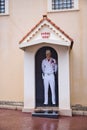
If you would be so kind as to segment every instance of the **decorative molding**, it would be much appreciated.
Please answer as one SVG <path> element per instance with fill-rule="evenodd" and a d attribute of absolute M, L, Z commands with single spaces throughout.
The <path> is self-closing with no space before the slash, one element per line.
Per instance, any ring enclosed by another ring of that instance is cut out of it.
<path fill-rule="evenodd" d="M 74 115 L 78 115 L 87 116 L 87 106 L 84 106 L 80 104 L 75 104 L 77 105 L 72 105 L 71 109 L 72 107 L 72 114 Z"/>
<path fill-rule="evenodd" d="M 80 104 L 75 104 L 77 105 L 73 105 L 71 106 L 73 110 L 80 111 L 87 111 L 87 106 L 84 106 Z"/>
<path fill-rule="evenodd" d="M 68 35 L 53 22 L 45 15 L 44 14 L 43 19 L 40 20 L 27 34 L 20 40 L 19 44 L 22 44 L 24 48 L 25 47 L 27 42 L 30 46 L 30 42 L 34 41 L 38 39 L 43 41 L 43 38 L 40 36 L 42 35 L 36 35 L 39 34 L 40 31 L 40 34 L 44 31 L 44 32 L 48 32 L 49 29 L 50 35 L 49 40 L 52 40 L 53 38 L 53 34 L 56 38 L 54 39 L 58 42 L 56 43 L 59 44 L 58 41 L 59 38 L 61 41 L 61 42 L 65 42 L 65 45 L 69 43 L 69 46 L 72 47 L 73 43 L 73 39 Z M 35 38 L 37 39 L 34 39 Z M 19 46 L 20 48 L 20 45 Z"/>
<path fill-rule="evenodd" d="M 22 102 L 10 101 L 0 101 L 0 108 L 10 109 L 21 110 L 22 110 L 22 109 L 24 105 L 24 103 Z"/>
<path fill-rule="evenodd" d="M 23 102 L 10 101 L 0 101 L 0 105 L 6 105 L 19 106 L 23 106 Z"/>
<path fill-rule="evenodd" d="M 18 110 L 22 110 L 22 112 L 32 112 L 35 110 L 33 109 L 25 109 L 23 108 L 24 104 L 23 102 L 9 101 L 0 101 L 0 109 L 9 109 Z M 78 115 L 87 116 L 87 106 L 83 106 L 79 104 L 77 104 L 72 106 L 71 105 L 72 111 L 70 108 L 70 112 L 69 110 L 65 110 L 64 112 L 64 110 L 60 110 L 60 112 L 59 112 L 61 116 L 62 115 L 69 115 L 67 116 Z M 57 107 L 53 108 L 49 107 L 51 108 L 44 108 L 40 107 L 42 108 L 36 108 L 36 110 L 40 110 L 38 109 L 42 110 L 43 109 L 47 109 L 54 110 L 52 109 L 57 110 L 59 111 L 59 107 L 58 109 Z M 72 112 L 72 115 L 71 113 Z"/>

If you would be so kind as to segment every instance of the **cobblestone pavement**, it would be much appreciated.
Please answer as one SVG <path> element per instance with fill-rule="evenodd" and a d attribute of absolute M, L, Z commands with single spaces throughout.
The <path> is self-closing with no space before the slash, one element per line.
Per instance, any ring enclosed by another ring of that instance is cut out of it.
<path fill-rule="evenodd" d="M 57 119 L 42 118 L 36 117 L 32 117 L 30 113 L 22 113 L 21 111 L 11 110 L 0 109 L 0 130 L 87 130 L 87 117 L 85 116 L 81 116 L 65 117 L 60 117 Z"/>

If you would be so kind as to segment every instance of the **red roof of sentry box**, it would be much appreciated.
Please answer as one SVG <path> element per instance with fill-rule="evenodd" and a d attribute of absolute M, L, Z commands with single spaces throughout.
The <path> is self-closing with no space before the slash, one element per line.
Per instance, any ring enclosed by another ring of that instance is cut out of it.
<path fill-rule="evenodd" d="M 43 15 L 43 19 L 42 19 L 29 31 L 19 42 L 20 45 L 27 37 L 30 33 L 34 31 L 34 29 L 36 29 L 39 25 L 40 24 L 45 20 L 46 20 L 57 29 L 64 35 L 71 41 L 71 47 L 70 45 L 71 49 L 73 45 L 73 39 L 68 35 L 59 27 L 46 16 L 48 15 Z"/>

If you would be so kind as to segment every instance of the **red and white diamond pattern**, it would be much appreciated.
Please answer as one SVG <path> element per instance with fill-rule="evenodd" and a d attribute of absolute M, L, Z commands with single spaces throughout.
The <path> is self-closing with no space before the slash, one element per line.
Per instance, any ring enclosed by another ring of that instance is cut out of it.
<path fill-rule="evenodd" d="M 50 32 L 42 32 L 41 34 L 42 38 L 49 38 L 50 36 Z"/>

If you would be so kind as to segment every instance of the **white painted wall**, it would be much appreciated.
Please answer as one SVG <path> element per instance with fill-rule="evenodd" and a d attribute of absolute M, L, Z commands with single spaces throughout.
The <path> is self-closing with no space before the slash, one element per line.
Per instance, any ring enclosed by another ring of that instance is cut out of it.
<path fill-rule="evenodd" d="M 70 83 L 69 79 L 70 81 L 69 76 L 69 51 L 67 47 L 60 47 L 59 50 L 58 54 L 59 58 L 59 109 L 70 109 L 70 86 L 69 81 Z"/>
<path fill-rule="evenodd" d="M 35 108 L 35 81 L 34 74 L 35 76 L 34 71 L 35 73 L 34 68 L 34 52 L 28 51 L 28 49 L 26 49 L 26 51 L 24 53 L 24 108 L 26 109 L 30 109 Z"/>

